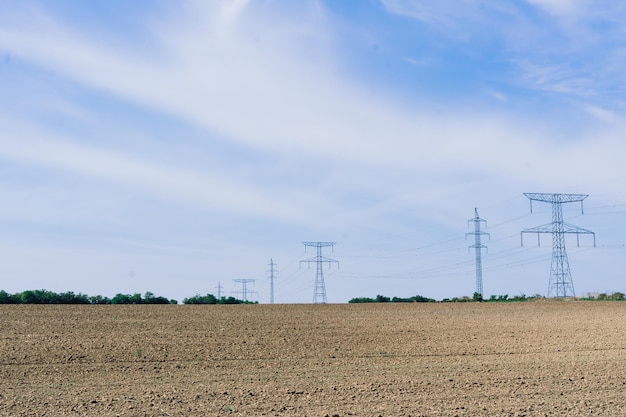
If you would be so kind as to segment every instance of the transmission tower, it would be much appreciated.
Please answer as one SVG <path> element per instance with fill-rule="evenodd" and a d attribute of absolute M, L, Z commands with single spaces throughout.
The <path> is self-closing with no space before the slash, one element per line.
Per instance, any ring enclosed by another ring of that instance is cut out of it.
<path fill-rule="evenodd" d="M 313 303 L 317 304 L 320 303 L 325 304 L 327 301 L 323 272 L 323 263 L 328 261 L 329 267 L 333 262 L 338 264 L 340 263 L 336 260 L 322 256 L 322 247 L 331 247 L 334 251 L 335 242 L 302 242 L 305 247 L 305 252 L 307 247 L 315 247 L 317 251 L 317 256 L 309 259 L 301 260 L 300 265 L 304 262 L 308 263 L 315 262 L 317 266 Z"/>
<path fill-rule="evenodd" d="M 249 283 L 253 283 L 257 280 L 253 279 L 233 279 L 234 282 L 242 284 L 242 289 L 243 290 L 234 292 L 237 294 L 241 294 L 241 298 L 239 298 L 245 302 L 249 301 L 248 300 L 248 293 L 255 294 L 259 294 L 255 291 L 249 290 L 247 288 L 247 284 Z"/>
<path fill-rule="evenodd" d="M 579 234 L 589 234 L 593 235 L 594 247 L 596 246 L 595 233 L 589 230 L 581 228 L 563 221 L 562 204 L 566 203 L 581 202 L 581 214 L 584 214 L 583 207 L 583 201 L 589 195 L 579 194 L 534 193 L 533 193 L 523 193 L 530 201 L 530 210 L 532 214 L 532 201 L 548 202 L 552 204 L 552 222 L 547 224 L 523 230 L 521 233 L 522 245 L 523 245 L 523 233 L 537 233 L 538 245 L 540 245 L 540 233 L 551 233 L 553 246 L 550 276 L 548 291 L 548 298 L 553 294 L 557 297 L 574 297 L 575 293 L 569 264 L 565 246 L 565 234 L 576 234 L 577 242 L 577 246 L 579 246 Z"/>
<path fill-rule="evenodd" d="M 222 295 L 222 293 L 221 291 L 223 287 L 221 286 L 221 282 L 218 281 L 217 292 L 217 299 L 220 300 Z"/>
<path fill-rule="evenodd" d="M 267 272 L 271 275 L 269 276 L 270 280 L 270 304 L 274 304 L 274 279 L 278 271 L 275 269 L 276 265 L 277 264 L 273 263 L 273 259 L 271 259 L 270 262 L 269 266 L 270 268 Z"/>
<path fill-rule="evenodd" d="M 473 248 L 475 251 L 476 263 L 475 261 L 476 271 L 476 292 L 482 300 L 483 294 L 482 271 L 482 249 L 487 249 L 487 247 L 481 243 L 481 236 L 485 235 L 489 236 L 489 233 L 481 231 L 481 223 L 486 224 L 486 220 L 480 218 L 478 214 L 477 208 L 475 208 L 475 217 L 468 220 L 468 226 L 470 222 L 474 222 L 474 231 L 466 233 L 466 239 L 468 235 L 474 235 L 475 244 L 468 247 L 468 251 Z"/>

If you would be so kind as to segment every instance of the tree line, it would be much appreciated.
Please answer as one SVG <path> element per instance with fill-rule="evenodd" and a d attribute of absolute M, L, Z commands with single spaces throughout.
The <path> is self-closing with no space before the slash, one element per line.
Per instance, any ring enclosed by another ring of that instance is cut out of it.
<path fill-rule="evenodd" d="M 71 291 L 59 293 L 43 289 L 41 290 L 31 290 L 10 294 L 0 289 L 0 304 L 178 304 L 177 300 L 155 295 L 151 292 L 146 292 L 143 296 L 139 293 L 129 294 L 117 294 L 111 298 L 99 295 L 91 296 L 81 293 L 77 294 Z M 506 295 L 493 295 L 484 299 L 479 293 L 474 293 L 473 297 L 468 296 L 449 298 L 445 298 L 440 302 L 513 302 L 539 300 L 547 298 L 538 294 L 527 296 L 523 294 L 510 297 Z M 378 295 L 374 297 L 362 297 L 352 298 L 348 303 L 414 303 L 437 302 L 437 300 L 419 295 L 406 298 Z M 197 295 L 183 299 L 183 304 L 258 304 L 258 302 L 240 300 L 233 297 L 217 297 L 212 294 Z M 584 301 L 626 301 L 626 295 L 621 292 L 592 294 L 588 293 L 586 297 L 578 298 Z"/>
<path fill-rule="evenodd" d="M 375 298 L 365 297 L 352 298 L 348 303 L 396 303 L 431 302 L 435 302 L 436 300 L 418 295 L 407 298 L 393 297 L 392 298 L 385 296 L 381 295 L 377 295 Z"/>
<path fill-rule="evenodd" d="M 0 289 L 0 304 L 98 304 L 178 304 L 177 300 L 171 299 L 161 296 L 156 296 L 151 292 L 147 292 L 143 295 L 139 293 L 129 294 L 123 294 L 119 293 L 111 298 L 100 295 L 90 296 L 86 294 L 79 293 L 77 294 L 71 291 L 59 293 L 43 289 L 39 290 L 28 290 L 12 294 Z M 206 296 L 198 295 L 183 299 L 183 304 L 250 304 L 253 302 L 240 300 L 233 297 L 222 297 L 218 298 L 211 294 L 204 295 Z"/>
<path fill-rule="evenodd" d="M 391 297 L 379 295 L 373 298 L 369 297 L 360 297 L 349 300 L 349 303 L 372 303 L 421 302 L 463 303 L 468 302 L 519 302 L 530 301 L 547 300 L 548 298 L 540 294 L 529 296 L 524 294 L 516 295 L 511 297 L 507 294 L 501 295 L 492 295 L 487 298 L 478 293 L 474 293 L 472 297 L 466 296 L 449 298 L 445 298 L 440 301 L 433 299 L 417 295 L 409 298 Z M 585 301 L 626 301 L 626 294 L 618 291 L 613 293 L 589 293 L 584 297 L 575 298 L 578 300 Z"/>
<path fill-rule="evenodd" d="M 200 295 L 198 294 L 192 297 L 186 298 L 183 301 L 184 304 L 258 304 L 258 302 L 246 301 L 237 299 L 231 296 L 227 297 L 222 296 L 221 298 L 216 297 L 212 294 Z"/>
<path fill-rule="evenodd" d="M 111 298 L 99 295 L 93 296 L 80 293 L 77 294 L 71 291 L 59 293 L 43 289 L 39 290 L 28 290 L 12 294 L 0 289 L 0 304 L 177 304 L 176 300 L 171 300 L 161 296 L 156 296 L 150 292 L 146 292 L 143 296 L 139 293 L 129 294 L 123 294 L 119 293 Z"/>

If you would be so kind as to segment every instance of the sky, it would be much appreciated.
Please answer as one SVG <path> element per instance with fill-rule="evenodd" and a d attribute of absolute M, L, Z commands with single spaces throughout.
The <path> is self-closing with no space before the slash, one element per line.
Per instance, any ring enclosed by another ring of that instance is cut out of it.
<path fill-rule="evenodd" d="M 626 249 L 626 139 L 626 70 L 626 4 L 605 0 L 517 0 L 506 2 L 475 0 L 366 0 L 355 2 L 322 0 L 125 1 L 0 1 L 0 278 L 0 288 L 11 293 L 32 289 L 106 295 L 149 292 L 178 300 L 206 293 L 242 298 L 243 279 L 247 279 L 248 300 L 270 303 L 270 262 L 275 263 L 274 294 L 275 303 L 313 303 L 317 264 L 300 261 L 317 257 L 315 249 L 301 242 L 337 242 L 321 254 L 340 262 L 322 265 L 328 303 L 344 303 L 355 297 L 419 295 L 439 299 L 472 295 L 476 288 L 473 224 L 475 209 L 483 220 L 483 287 L 485 295 L 548 295 L 552 247 L 551 234 L 521 236 L 520 231 L 552 222 L 552 204 L 534 201 L 532 213 L 526 193 L 586 193 L 583 215 L 579 203 L 562 204 L 564 221 L 596 233 L 596 248 L 591 235 L 565 236 L 575 293 L 625 291 Z"/>

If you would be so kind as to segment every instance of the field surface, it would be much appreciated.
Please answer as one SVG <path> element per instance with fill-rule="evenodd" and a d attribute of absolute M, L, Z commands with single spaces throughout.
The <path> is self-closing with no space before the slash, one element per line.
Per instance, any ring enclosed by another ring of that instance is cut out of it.
<path fill-rule="evenodd" d="M 313 305 L 109 306 L 60 306 L 0 305 L 0 416 L 480 416 L 527 416 L 626 415 L 626 302 L 543 302 L 514 303 Z"/>

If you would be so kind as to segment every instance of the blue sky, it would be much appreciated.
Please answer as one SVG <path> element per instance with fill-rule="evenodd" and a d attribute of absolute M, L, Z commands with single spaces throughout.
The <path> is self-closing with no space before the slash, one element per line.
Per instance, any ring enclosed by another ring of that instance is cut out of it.
<path fill-rule="evenodd" d="M 149 291 L 172 298 L 217 292 L 218 282 L 225 296 L 241 289 L 233 279 L 254 279 L 259 302 L 269 302 L 268 263 L 276 262 L 275 302 L 304 303 L 313 301 L 315 271 L 298 262 L 308 258 L 301 241 L 335 241 L 335 253 L 324 252 L 342 264 L 324 272 L 329 302 L 344 302 L 356 296 L 425 296 L 437 298 L 471 295 L 475 288 L 474 257 L 464 236 L 476 207 L 492 235 L 483 258 L 484 294 L 547 294 L 551 251 L 550 235 L 520 245 L 520 230 L 550 222 L 550 205 L 535 204 L 532 215 L 524 192 L 588 193 L 583 216 L 577 204 L 564 206 L 564 220 L 597 233 L 597 248 L 588 237 L 566 240 L 576 293 L 624 291 L 626 184 L 624 127 L 626 34 L 623 30 L 626 6 L 614 2 L 581 0 L 465 1 L 374 0 L 354 1 L 152 1 L 34 1 L 0 2 L 0 188 L 0 274 L 3 289 L 12 292 L 39 288 L 107 295 Z"/>

